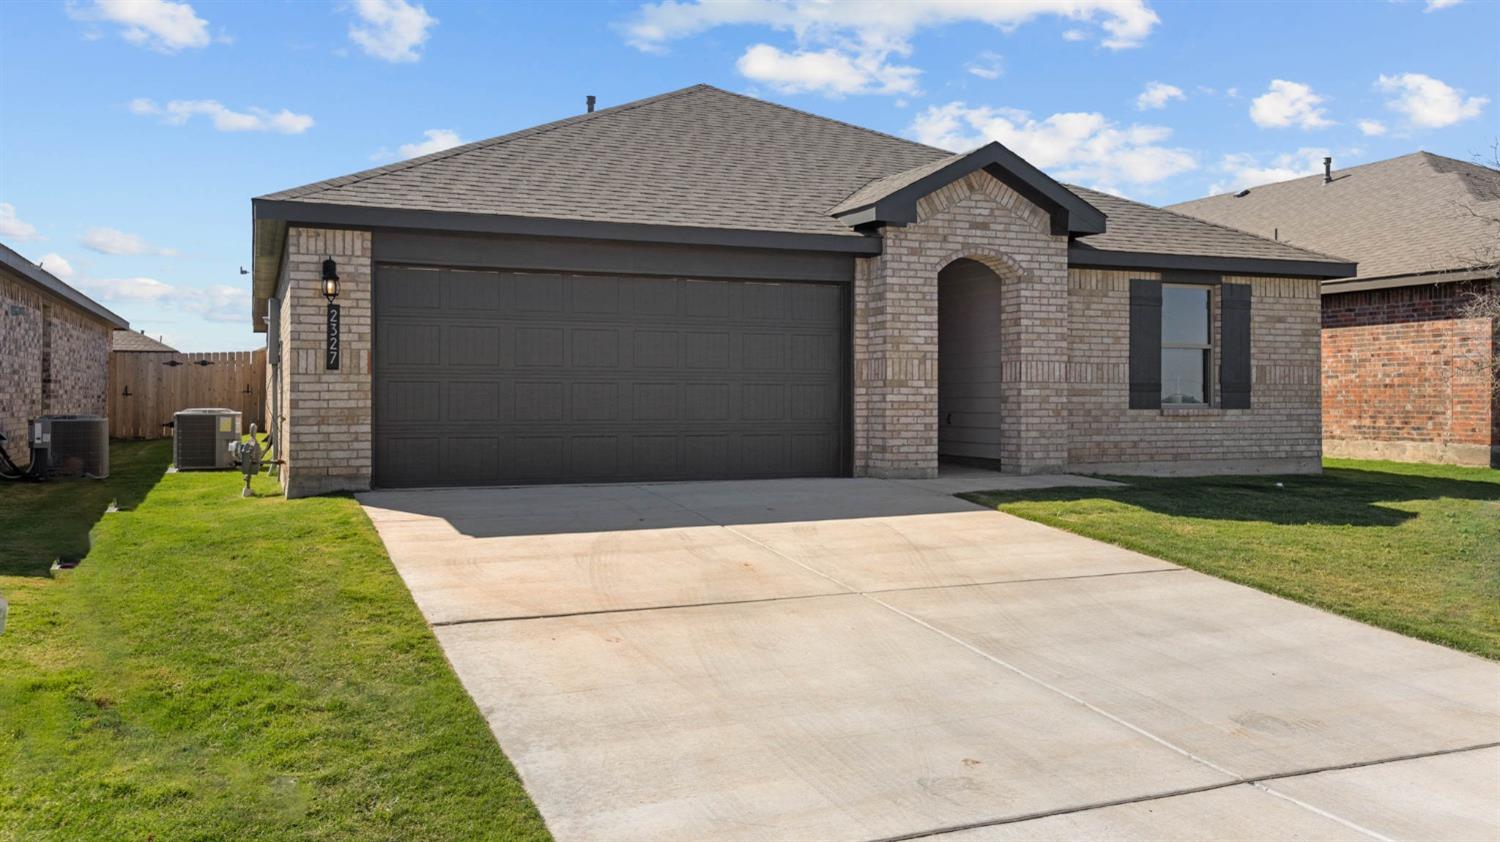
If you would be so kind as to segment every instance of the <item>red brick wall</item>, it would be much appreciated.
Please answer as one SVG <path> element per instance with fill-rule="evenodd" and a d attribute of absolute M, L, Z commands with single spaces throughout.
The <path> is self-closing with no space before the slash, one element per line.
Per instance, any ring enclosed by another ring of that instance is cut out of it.
<path fill-rule="evenodd" d="M 1500 410 L 1489 375 L 1459 361 L 1489 362 L 1496 354 L 1496 323 L 1490 319 L 1462 319 L 1459 312 L 1468 293 L 1478 288 L 1469 284 L 1440 284 L 1324 296 L 1322 305 L 1323 431 L 1326 451 L 1331 455 L 1370 456 L 1411 460 L 1490 464 L 1490 447 L 1500 440 Z"/>

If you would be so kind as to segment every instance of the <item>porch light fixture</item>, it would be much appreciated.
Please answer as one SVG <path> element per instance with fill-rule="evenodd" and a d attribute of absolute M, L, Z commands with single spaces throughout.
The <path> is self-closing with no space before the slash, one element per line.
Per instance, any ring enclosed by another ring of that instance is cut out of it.
<path fill-rule="evenodd" d="M 339 295 L 339 278 L 335 261 L 330 257 L 323 261 L 321 275 L 323 287 L 323 294 L 330 303 Z"/>

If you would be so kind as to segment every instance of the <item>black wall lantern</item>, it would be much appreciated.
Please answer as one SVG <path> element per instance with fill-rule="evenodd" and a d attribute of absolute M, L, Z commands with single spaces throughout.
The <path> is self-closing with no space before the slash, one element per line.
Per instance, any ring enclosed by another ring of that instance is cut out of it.
<path fill-rule="evenodd" d="M 334 302 L 339 293 L 339 280 L 336 263 L 330 256 L 322 263 L 322 292 L 327 301 L 327 344 L 325 362 L 325 370 L 339 370 L 341 361 L 340 320 L 340 306 Z"/>
<path fill-rule="evenodd" d="M 339 279 L 336 262 L 330 257 L 323 261 L 321 275 L 323 286 L 323 294 L 331 304 L 339 293 Z"/>

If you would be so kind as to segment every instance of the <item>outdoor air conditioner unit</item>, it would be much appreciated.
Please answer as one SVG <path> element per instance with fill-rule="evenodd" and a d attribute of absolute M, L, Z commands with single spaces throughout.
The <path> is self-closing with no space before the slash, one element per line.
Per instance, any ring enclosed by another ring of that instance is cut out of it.
<path fill-rule="evenodd" d="M 178 471 L 228 469 L 233 467 L 228 445 L 240 439 L 241 412 L 225 408 L 194 408 L 180 411 L 175 414 L 173 422 L 174 462 Z"/>
<path fill-rule="evenodd" d="M 47 476 L 85 476 L 95 478 L 108 477 L 109 461 L 108 421 L 105 417 L 85 415 L 51 415 L 39 417 L 29 423 L 29 436 L 34 458 L 45 458 Z"/>

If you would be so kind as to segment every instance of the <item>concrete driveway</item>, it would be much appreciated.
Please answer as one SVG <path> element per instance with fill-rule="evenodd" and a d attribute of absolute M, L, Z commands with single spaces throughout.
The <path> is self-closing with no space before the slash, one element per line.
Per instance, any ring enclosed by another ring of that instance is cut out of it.
<path fill-rule="evenodd" d="M 1327 614 L 1140 555 L 965 503 L 950 492 L 1003 485 L 1012 479 L 971 472 L 934 481 L 821 480 L 373 492 L 360 497 L 446 653 L 559 840 L 728 839 L 850 840 L 1175 839 L 1500 839 L 1500 666 Z"/>

